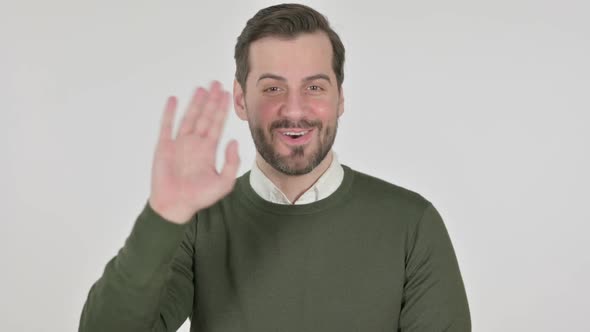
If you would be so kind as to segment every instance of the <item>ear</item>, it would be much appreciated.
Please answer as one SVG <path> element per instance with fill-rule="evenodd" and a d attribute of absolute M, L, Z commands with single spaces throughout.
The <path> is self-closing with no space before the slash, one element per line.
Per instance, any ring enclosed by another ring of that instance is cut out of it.
<path fill-rule="evenodd" d="M 242 87 L 236 79 L 234 79 L 233 90 L 233 96 L 234 108 L 236 113 L 239 118 L 245 121 L 248 121 L 247 112 L 246 113 L 245 102 L 245 98 Z"/>
<path fill-rule="evenodd" d="M 340 90 L 339 94 L 338 107 L 337 105 L 338 111 L 338 118 L 343 114 L 344 110 L 344 100 L 343 87 L 341 87 Z"/>

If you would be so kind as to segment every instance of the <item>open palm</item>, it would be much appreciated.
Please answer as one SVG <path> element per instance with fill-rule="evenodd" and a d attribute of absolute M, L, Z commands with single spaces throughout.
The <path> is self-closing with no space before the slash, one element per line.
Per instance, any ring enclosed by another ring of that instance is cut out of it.
<path fill-rule="evenodd" d="M 177 102 L 175 97 L 169 98 L 163 115 L 160 133 L 153 161 L 150 204 L 155 211 L 171 222 L 180 223 L 187 223 L 195 213 L 215 203 L 229 193 L 234 186 L 239 164 L 237 141 L 233 140 L 228 143 L 225 153 L 225 162 L 220 173 L 216 168 L 216 153 L 229 105 L 229 93 L 223 90 L 219 82 L 213 82 L 209 91 L 202 88 L 197 89 L 184 116 L 176 137 L 172 138 L 172 131 Z"/>

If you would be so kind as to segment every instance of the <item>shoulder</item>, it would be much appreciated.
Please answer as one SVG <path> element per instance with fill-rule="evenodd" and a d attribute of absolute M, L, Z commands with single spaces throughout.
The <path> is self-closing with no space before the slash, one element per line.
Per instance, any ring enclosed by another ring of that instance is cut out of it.
<path fill-rule="evenodd" d="M 417 213 L 424 211 L 431 203 L 429 200 L 419 193 L 413 190 L 360 171 L 350 168 L 354 174 L 354 181 L 352 189 L 358 197 L 362 197 L 368 201 L 386 205 L 395 208 L 400 208 Z"/>

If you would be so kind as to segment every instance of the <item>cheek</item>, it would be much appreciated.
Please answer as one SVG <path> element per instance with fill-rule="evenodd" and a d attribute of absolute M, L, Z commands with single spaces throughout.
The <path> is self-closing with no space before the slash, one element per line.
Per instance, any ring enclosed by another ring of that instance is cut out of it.
<path fill-rule="evenodd" d="M 275 103 L 267 102 L 261 102 L 255 110 L 257 119 L 258 119 L 259 123 L 267 127 L 272 121 L 276 120 L 276 116 L 278 107 Z"/>
<path fill-rule="evenodd" d="M 332 102 L 331 100 L 323 99 L 314 99 L 309 102 L 310 109 L 313 113 L 312 118 L 319 119 L 323 121 L 331 120 L 337 112 L 337 106 L 336 102 Z"/>
<path fill-rule="evenodd" d="M 259 126 L 267 126 L 269 121 L 272 121 L 273 112 L 278 108 L 277 104 L 267 100 L 258 99 L 253 100 L 249 100 L 247 105 L 250 119 L 253 119 L 255 123 Z"/>
<path fill-rule="evenodd" d="M 273 113 L 277 112 L 280 108 L 281 103 L 278 99 L 266 98 L 265 98 L 258 101 L 256 111 L 261 115 L 264 117 L 268 116 Z"/>

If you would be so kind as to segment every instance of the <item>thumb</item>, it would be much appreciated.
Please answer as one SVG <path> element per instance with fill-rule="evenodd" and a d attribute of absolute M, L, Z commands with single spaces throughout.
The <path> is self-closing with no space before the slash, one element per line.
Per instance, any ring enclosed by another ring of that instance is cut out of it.
<path fill-rule="evenodd" d="M 238 144 L 237 140 L 233 139 L 226 145 L 225 156 L 225 162 L 220 174 L 223 182 L 224 182 L 227 191 L 231 190 L 235 182 L 240 162 L 238 151 Z"/>

